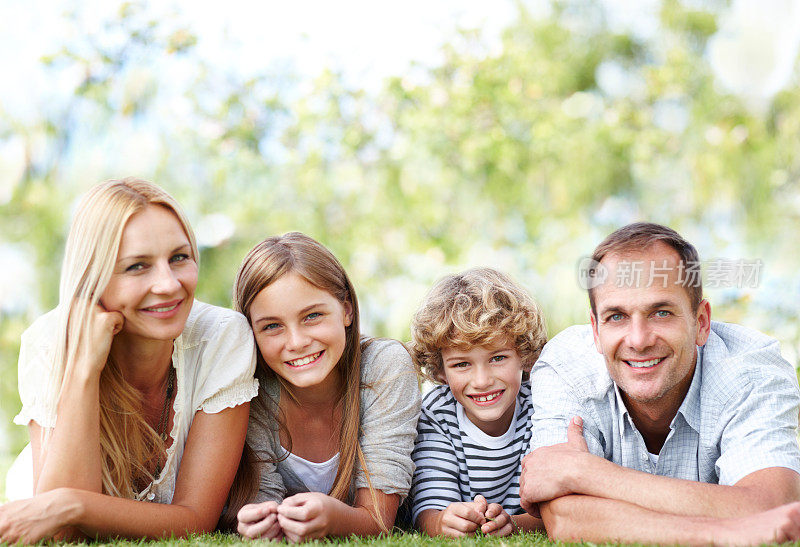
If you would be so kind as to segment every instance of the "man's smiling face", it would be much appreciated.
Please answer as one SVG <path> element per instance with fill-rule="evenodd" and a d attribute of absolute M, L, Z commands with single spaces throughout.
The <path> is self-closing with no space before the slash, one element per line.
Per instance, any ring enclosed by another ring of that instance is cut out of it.
<path fill-rule="evenodd" d="M 706 301 L 701 302 L 697 310 L 693 311 L 688 290 L 679 282 L 680 260 L 678 253 L 668 245 L 658 242 L 643 249 L 605 255 L 601 263 L 610 273 L 604 284 L 594 289 L 597 316 L 591 316 L 596 348 L 604 355 L 609 373 L 622 392 L 632 411 L 638 409 L 654 411 L 661 409 L 677 410 L 690 385 L 696 362 L 696 346 L 705 344 L 709 334 L 710 322 L 710 307 Z"/>

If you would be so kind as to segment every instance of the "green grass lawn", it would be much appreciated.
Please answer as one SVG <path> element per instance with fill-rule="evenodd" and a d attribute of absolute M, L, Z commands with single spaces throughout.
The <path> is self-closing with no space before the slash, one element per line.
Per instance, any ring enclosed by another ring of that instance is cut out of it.
<path fill-rule="evenodd" d="M 454 540 L 442 538 L 433 538 L 415 533 L 407 533 L 397 532 L 388 537 L 376 538 L 345 538 L 329 539 L 309 542 L 305 545 L 332 545 L 355 546 L 367 545 L 374 546 L 415 546 L 419 545 L 456 547 L 461 546 L 477 546 L 490 545 L 499 547 L 556 545 L 544 536 L 536 533 L 525 533 L 502 538 L 493 538 L 485 536 L 460 539 Z M 117 547 L 144 545 L 155 547 L 200 546 L 210 545 L 219 546 L 244 544 L 254 546 L 268 546 L 273 542 L 256 540 L 242 540 L 239 536 L 217 533 L 194 536 L 180 540 L 144 541 L 117 541 L 91 544 L 95 545 L 113 545 Z"/>
<path fill-rule="evenodd" d="M 500 538 L 481 536 L 458 539 L 440 538 L 433 538 L 417 533 L 396 532 L 387 537 L 373 538 L 339 538 L 311 541 L 305 544 L 311 546 L 331 545 L 344 546 L 397 546 L 404 547 L 419 546 L 462 547 L 470 546 L 519 547 L 525 546 L 542 547 L 574 545 L 579 545 L 591 547 L 598 547 L 598 544 L 590 543 L 571 544 L 551 541 L 544 535 L 539 533 L 523 533 Z M 231 545 L 245 545 L 255 547 L 264 547 L 274 544 L 270 541 L 252 540 L 245 540 L 234 534 L 213 533 L 192 536 L 186 539 L 178 539 L 155 541 L 138 540 L 134 541 L 122 540 L 91 543 L 86 542 L 73 545 L 91 545 L 95 546 L 110 545 L 117 547 L 139 546 L 158 547 L 226 546 Z M 800 546 L 800 541 L 783 545 Z M 635 547 L 645 547 L 641 544 L 631 544 Z M 9 545 L 0 542 L 0 546 Z"/>
<path fill-rule="evenodd" d="M 590 543 L 576 544 L 567 544 L 549 541 L 546 536 L 538 533 L 522 533 L 501 538 L 484 536 L 459 539 L 433 538 L 416 533 L 407 533 L 397 532 L 388 537 L 374 538 L 342 538 L 313 541 L 304 544 L 309 546 L 330 545 L 355 546 L 404 546 L 408 547 L 421 545 L 426 546 L 458 547 L 469 546 L 491 546 L 502 547 L 531 546 L 582 545 L 597 547 L 597 544 Z M 244 540 L 234 535 L 215 533 L 195 536 L 181 540 L 145 541 L 119 541 L 91 544 L 96 546 L 111 545 L 118 547 L 145 545 L 149 547 L 207 546 L 246 545 L 256 547 L 270 546 L 273 542 L 256 540 Z M 798 546 L 800 542 L 786 544 Z M 90 545 L 86 543 L 78 545 Z"/>

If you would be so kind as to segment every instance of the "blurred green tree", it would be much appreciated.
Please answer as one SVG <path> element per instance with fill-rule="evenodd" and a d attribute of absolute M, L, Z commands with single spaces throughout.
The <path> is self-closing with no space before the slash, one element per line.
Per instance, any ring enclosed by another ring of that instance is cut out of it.
<path fill-rule="evenodd" d="M 72 201 L 86 189 L 103 178 L 137 175 L 165 186 L 187 210 L 202 246 L 199 299 L 230 306 L 230 285 L 240 260 L 253 244 L 271 234 L 300 229 L 329 246 L 348 268 L 361 297 L 365 331 L 406 340 L 408 320 L 430 284 L 443 273 L 479 263 L 506 269 L 526 285 L 545 309 L 551 334 L 585 318 L 586 298 L 577 286 L 575 265 L 608 231 L 640 218 L 672 225 L 696 243 L 704 256 L 760 257 L 765 264 L 762 288 L 711 291 L 716 316 L 762 328 L 794 346 L 793 358 L 800 354 L 800 262 L 793 238 L 800 216 L 800 156 L 796 145 L 800 124 L 800 92 L 796 85 L 776 96 L 766 112 L 752 111 L 742 99 L 719 89 L 704 51 L 726 3 L 711 4 L 706 12 L 676 0 L 663 1 L 657 35 L 646 39 L 607 24 L 600 2 L 553 1 L 550 16 L 534 18 L 520 1 L 518 19 L 506 29 L 497 48 L 478 30 L 465 30 L 443 49 L 444 61 L 433 67 L 413 66 L 374 94 L 358 88 L 337 72 L 320 73 L 310 88 L 297 85 L 298 75 L 271 69 L 247 78 L 207 62 L 194 50 L 198 39 L 179 20 L 155 20 L 144 5 L 128 1 L 100 32 L 81 36 L 41 61 L 50 72 L 80 74 L 65 101 L 33 120 L 16 120 L 13 112 L 0 110 L 0 139 L 23 142 L 24 168 L 7 201 L 0 205 L 0 244 L 22 250 L 36 266 L 37 305 L 18 310 L 0 306 L 0 374 L 15 379 L 19 335 L 35 314 L 56 305 L 60 260 Z M 2 383 L 2 413 L 7 424 L 20 407 L 14 380 Z M 7 427 L 8 454 L 16 453 L 27 439 L 25 428 Z"/>

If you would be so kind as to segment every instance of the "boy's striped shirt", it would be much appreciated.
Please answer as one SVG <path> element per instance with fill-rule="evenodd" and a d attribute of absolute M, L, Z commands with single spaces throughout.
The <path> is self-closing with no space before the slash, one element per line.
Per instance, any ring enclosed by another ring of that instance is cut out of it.
<path fill-rule="evenodd" d="M 461 405 L 457 402 L 448 386 L 437 386 L 425 396 L 418 425 L 418 434 L 412 457 L 416 466 L 411 493 L 413 523 L 424 509 L 444 509 L 452 502 L 472 501 L 477 494 L 483 495 L 489 503 L 499 503 L 510 515 L 525 513 L 519 504 L 519 479 L 522 459 L 528 452 L 531 434 L 530 426 L 532 410 L 530 382 L 522 383 L 516 399 L 515 417 L 507 433 L 499 437 L 489 437 L 468 420 Z"/>

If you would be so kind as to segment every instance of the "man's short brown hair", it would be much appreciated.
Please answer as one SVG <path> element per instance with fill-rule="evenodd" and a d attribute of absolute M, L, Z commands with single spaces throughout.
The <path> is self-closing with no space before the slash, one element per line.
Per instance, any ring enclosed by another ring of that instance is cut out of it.
<path fill-rule="evenodd" d="M 676 232 L 668 227 L 654 223 L 641 222 L 630 224 L 618 229 L 605 238 L 596 248 L 591 258 L 598 263 L 608 254 L 617 254 L 645 249 L 658 242 L 665 243 L 678 253 L 684 272 L 691 266 L 695 267 L 699 266 L 699 255 L 695 247 Z M 701 279 L 699 275 L 695 278 L 686 277 L 681 282 L 687 291 L 690 299 L 692 310 L 696 312 L 703 297 Z M 596 304 L 591 284 L 588 290 L 591 309 L 593 314 L 597 316 Z"/>

